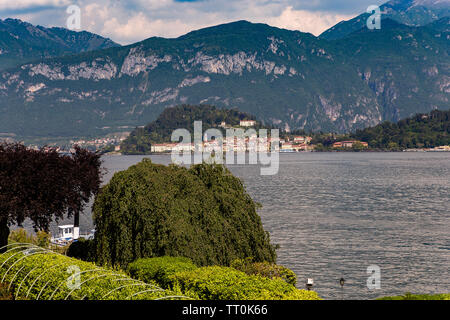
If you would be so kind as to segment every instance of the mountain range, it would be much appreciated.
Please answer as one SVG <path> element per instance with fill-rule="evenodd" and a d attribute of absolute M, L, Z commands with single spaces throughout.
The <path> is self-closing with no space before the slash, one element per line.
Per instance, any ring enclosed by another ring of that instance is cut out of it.
<path fill-rule="evenodd" d="M 16 19 L 0 20 L 0 70 L 23 64 L 23 63 L 39 59 L 67 55 L 119 46 L 119 45 L 110 40 L 89 32 L 77 32 L 62 28 L 47 28 L 40 26 L 35 26 L 29 23 Z"/>
<path fill-rule="evenodd" d="M 287 130 L 300 129 L 319 131 L 347 132 L 374 125 L 386 120 L 397 121 L 417 113 L 450 108 L 450 39 L 447 1 L 412 1 L 428 5 L 437 12 L 445 12 L 427 19 L 428 13 L 411 15 L 410 0 L 394 0 L 382 7 L 396 7 L 397 16 L 401 16 L 401 2 L 410 21 L 417 21 L 417 25 L 401 23 L 393 17 L 383 19 L 381 30 L 369 30 L 364 26 L 332 40 L 310 34 L 241 21 L 194 31 L 175 39 L 154 37 L 128 46 L 117 46 L 107 40 L 99 42 L 105 47 L 101 50 L 87 51 L 96 48 L 79 39 L 73 47 L 82 53 L 63 51 L 67 55 L 28 61 L 0 72 L 0 132 L 18 137 L 67 137 L 97 135 L 120 131 L 127 131 L 155 120 L 166 107 L 184 104 L 207 104 L 219 107 L 234 108 L 253 114 L 260 120 Z M 347 24 L 353 29 L 352 21 L 339 24 L 334 30 Z"/>
<path fill-rule="evenodd" d="M 390 19 L 409 26 L 424 26 L 445 17 L 450 16 L 450 0 L 392 0 L 380 6 L 382 20 L 385 19 Z M 331 40 L 341 39 L 349 35 L 354 32 L 366 27 L 367 20 L 373 13 L 364 13 L 348 21 L 343 21 L 322 33 L 319 37 L 324 39 Z"/>

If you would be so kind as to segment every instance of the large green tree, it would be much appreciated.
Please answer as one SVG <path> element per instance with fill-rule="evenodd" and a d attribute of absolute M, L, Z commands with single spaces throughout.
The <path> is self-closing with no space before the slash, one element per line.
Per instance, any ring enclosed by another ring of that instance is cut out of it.
<path fill-rule="evenodd" d="M 166 166 L 154 164 L 146 158 L 144 161 L 126 170 L 115 174 L 109 184 L 102 188 L 94 204 L 94 220 L 96 227 L 96 250 L 98 263 L 124 266 L 138 258 L 166 256 L 182 256 L 190 258 L 198 265 L 228 265 L 237 258 L 253 257 L 255 261 L 263 261 L 274 262 L 276 258 L 275 251 L 257 213 L 258 204 L 251 199 L 240 180 L 232 175 L 226 168 L 220 165 L 204 164 L 193 166 L 189 169 L 174 165 Z"/>

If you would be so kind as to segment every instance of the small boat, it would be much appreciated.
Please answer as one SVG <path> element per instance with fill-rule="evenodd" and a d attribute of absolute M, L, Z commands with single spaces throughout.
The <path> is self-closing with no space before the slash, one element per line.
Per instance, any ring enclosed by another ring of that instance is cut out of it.
<path fill-rule="evenodd" d="M 58 226 L 58 235 L 54 236 L 52 236 L 51 241 L 51 243 L 56 245 L 63 246 L 70 244 L 70 243 L 78 241 L 81 238 L 88 240 L 90 240 L 94 238 L 94 236 L 95 230 L 90 230 L 92 231 L 88 234 L 80 234 L 80 228 L 73 225 L 60 225 L 62 226 Z"/>

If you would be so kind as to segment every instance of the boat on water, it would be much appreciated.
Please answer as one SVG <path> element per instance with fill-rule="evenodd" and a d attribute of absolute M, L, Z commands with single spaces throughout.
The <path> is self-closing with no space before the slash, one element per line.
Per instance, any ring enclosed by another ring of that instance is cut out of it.
<path fill-rule="evenodd" d="M 298 152 L 292 149 L 284 149 L 279 151 L 281 153 L 294 153 Z"/>
<path fill-rule="evenodd" d="M 60 246 L 64 246 L 77 241 L 81 238 L 88 240 L 94 239 L 95 230 L 91 230 L 91 232 L 87 234 L 80 233 L 80 228 L 73 225 L 62 225 L 58 227 L 58 235 L 52 235 L 51 239 L 51 243 Z"/>

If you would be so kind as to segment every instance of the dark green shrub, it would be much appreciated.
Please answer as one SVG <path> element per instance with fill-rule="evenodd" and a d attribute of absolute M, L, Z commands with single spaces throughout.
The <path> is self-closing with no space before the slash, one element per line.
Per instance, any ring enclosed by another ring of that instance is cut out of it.
<path fill-rule="evenodd" d="M 177 257 L 159 257 L 157 258 L 148 258 L 140 259 L 128 265 L 128 272 L 131 277 L 147 282 L 154 281 L 164 288 L 167 288 L 171 285 L 170 276 L 178 272 L 190 271 L 198 268 L 189 258 Z"/>
<path fill-rule="evenodd" d="M 101 264 L 118 265 L 125 267 L 130 263 L 140 258 L 168 256 L 181 256 L 190 258 L 196 265 L 229 265 L 233 260 L 251 256 L 257 261 L 265 261 L 274 262 L 276 257 L 274 248 L 270 243 L 269 235 L 263 229 L 261 220 L 256 211 L 258 206 L 247 193 L 241 181 L 230 173 L 224 166 L 205 164 L 193 166 L 189 169 L 174 165 L 166 166 L 154 164 L 147 158 L 140 163 L 126 170 L 115 174 L 111 181 L 101 191 L 94 204 L 93 216 L 96 227 L 96 244 L 97 262 Z"/>
<path fill-rule="evenodd" d="M 271 263 L 265 262 L 253 262 L 253 258 L 248 258 L 246 259 L 238 259 L 232 262 L 231 267 L 232 267 L 249 275 L 258 275 L 272 279 L 275 278 L 280 278 L 292 285 L 296 287 L 297 281 L 297 277 L 295 273 L 291 270 L 283 266 Z"/>
<path fill-rule="evenodd" d="M 85 261 L 91 262 L 95 262 L 95 241 L 93 240 L 88 240 L 81 238 L 78 241 L 71 243 L 67 251 L 67 256 L 71 257 Z"/>
<path fill-rule="evenodd" d="M 318 300 L 320 299 L 316 292 L 296 289 L 295 287 L 278 278 L 271 279 L 257 275 L 248 275 L 242 272 L 229 267 L 224 267 L 215 266 L 211 267 L 204 267 L 191 271 L 177 273 L 171 276 L 174 286 L 178 288 L 187 295 L 191 293 L 203 300 Z"/>

